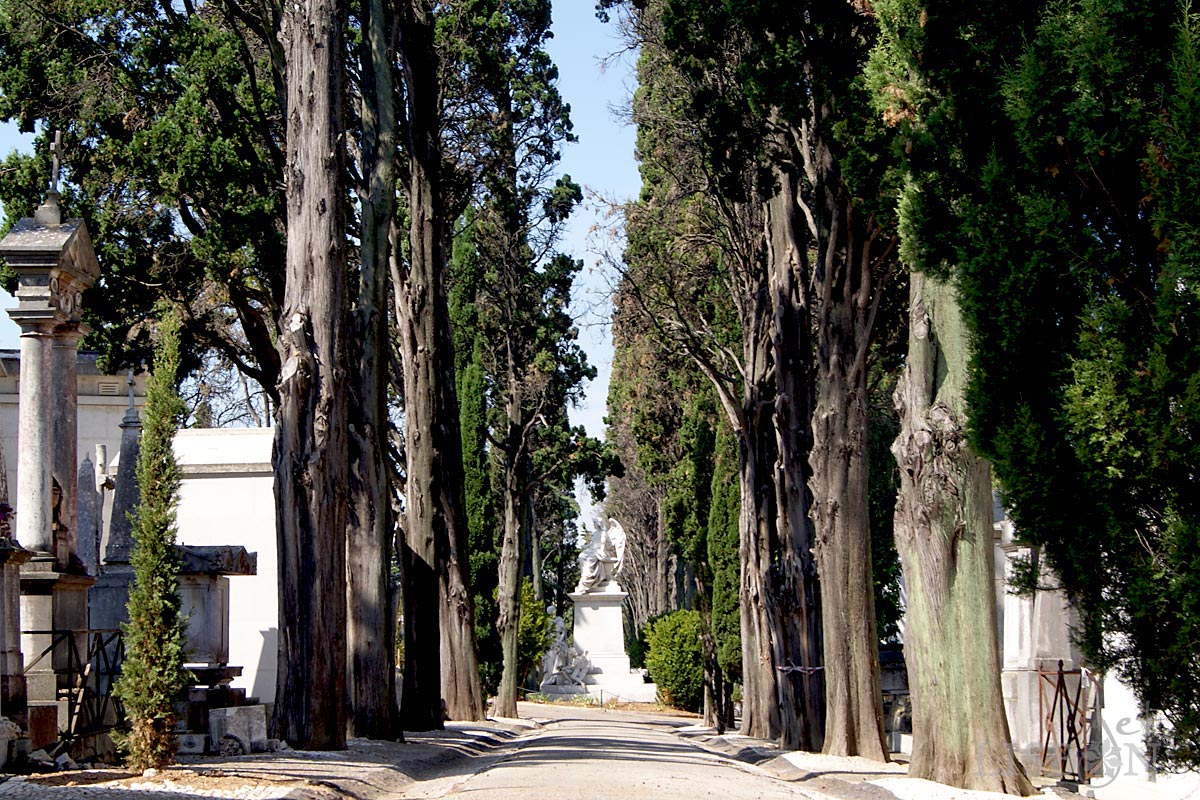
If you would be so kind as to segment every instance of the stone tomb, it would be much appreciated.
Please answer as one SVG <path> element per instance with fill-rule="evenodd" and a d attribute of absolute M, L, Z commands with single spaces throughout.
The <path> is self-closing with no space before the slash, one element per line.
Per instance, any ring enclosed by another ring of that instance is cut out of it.
<path fill-rule="evenodd" d="M 58 203 L 57 152 L 54 182 L 33 217 L 19 220 L 0 244 L 0 254 L 18 277 L 17 307 L 7 312 L 21 330 L 20 384 L 16 544 L 31 555 L 20 567 L 20 610 L 12 608 L 9 595 L 3 598 L 5 619 L 19 620 L 20 652 L 27 661 L 26 685 L 29 708 L 26 720 L 36 747 L 38 737 L 53 736 L 70 724 L 66 712 L 76 688 L 72 675 L 72 653 L 86 652 L 87 593 L 92 581 L 77 554 L 77 416 L 76 373 L 78 341 L 89 331 L 81 320 L 81 296 L 99 277 L 99 268 L 87 229 L 80 219 L 63 220 Z M 8 641 L 2 679 L 7 689 L 19 691 L 11 671 L 19 660 Z M 9 711 L 19 718 L 22 712 L 17 696 L 9 696 Z"/>

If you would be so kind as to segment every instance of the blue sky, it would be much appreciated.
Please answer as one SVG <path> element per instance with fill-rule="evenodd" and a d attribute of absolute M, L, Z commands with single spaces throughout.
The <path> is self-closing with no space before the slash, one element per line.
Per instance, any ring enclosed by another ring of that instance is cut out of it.
<path fill-rule="evenodd" d="M 560 71 L 560 91 L 572 108 L 572 117 L 579 142 L 566 148 L 561 169 L 584 187 L 586 194 L 621 200 L 635 196 L 640 186 L 634 155 L 634 128 L 617 121 L 614 110 L 625 107 L 633 86 L 633 59 L 627 54 L 603 70 L 599 61 L 622 47 L 613 25 L 601 23 L 594 16 L 594 0 L 556 0 L 554 6 L 554 37 L 548 48 Z M 561 249 L 585 261 L 576 297 L 581 326 L 581 341 L 599 375 L 588 388 L 584 404 L 572 412 L 572 420 L 586 426 L 592 435 L 601 436 L 612 354 L 607 321 L 608 283 L 589 244 L 589 232 L 600 218 L 595 202 L 589 199 L 572 220 Z M 33 137 L 20 134 L 12 124 L 0 124 L 0 154 L 30 149 Z M 0 314 L 0 348 L 17 348 L 18 328 L 4 314 Z M 10 296 L 0 290 L 0 307 L 7 309 L 16 304 Z"/>

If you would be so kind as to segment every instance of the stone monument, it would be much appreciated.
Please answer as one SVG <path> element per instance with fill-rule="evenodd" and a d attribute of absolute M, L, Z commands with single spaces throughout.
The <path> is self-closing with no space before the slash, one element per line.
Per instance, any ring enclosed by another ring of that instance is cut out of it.
<path fill-rule="evenodd" d="M 16 539 L 33 556 L 20 568 L 21 618 L 23 656 L 38 663 L 26 676 L 29 702 L 29 729 L 35 747 L 43 737 L 56 738 L 68 705 L 62 698 L 71 692 L 69 647 L 55 644 L 55 632 L 69 631 L 86 638 L 88 589 L 92 582 L 76 553 L 78 466 L 76 462 L 77 442 L 76 370 L 78 341 L 88 330 L 81 320 L 81 296 L 99 277 L 99 265 L 87 230 L 81 219 L 63 220 L 58 201 L 60 138 L 55 137 L 53 179 L 44 202 L 31 218 L 20 219 L 0 244 L 0 254 L 18 277 L 17 307 L 7 312 L 21 329 L 21 342 Z M 50 659 L 40 656 L 52 650 Z"/>
<path fill-rule="evenodd" d="M 136 479 L 136 465 L 140 448 L 141 422 L 135 403 L 133 371 L 127 376 L 129 404 L 121 424 L 121 440 L 109 524 L 107 544 L 99 570 L 99 576 L 90 592 L 90 626 L 96 630 L 115 630 L 128 620 L 126 605 L 133 580 L 133 570 L 130 559 L 133 547 L 132 514 L 139 502 L 140 495 Z"/>
<path fill-rule="evenodd" d="M 557 681 L 546 686 L 578 686 L 575 690 L 602 697 L 635 702 L 655 702 L 656 686 L 645 682 L 641 672 L 631 671 L 624 641 L 623 604 L 627 595 L 616 580 L 624 564 L 626 536 L 623 528 L 616 520 L 610 519 L 606 526 L 596 528 L 579 557 L 581 576 L 575 591 L 569 595 L 574 603 L 574 653 L 567 652 L 568 660 L 549 678 Z M 583 669 L 583 658 L 589 667 Z M 574 683 L 581 678 L 582 684 Z"/>

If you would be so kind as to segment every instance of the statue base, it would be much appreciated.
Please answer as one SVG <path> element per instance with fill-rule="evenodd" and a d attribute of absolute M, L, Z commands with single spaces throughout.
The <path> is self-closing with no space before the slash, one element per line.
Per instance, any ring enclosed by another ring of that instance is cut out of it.
<path fill-rule="evenodd" d="M 569 594 L 574 604 L 574 643 L 577 648 L 586 653 L 591 666 L 582 687 L 563 686 L 553 687 L 555 694 L 587 694 L 600 697 L 604 701 L 611 699 L 632 702 L 656 702 L 656 686 L 645 682 L 641 671 L 631 671 L 629 658 L 625 650 L 623 618 L 623 602 L 628 596 L 614 580 L 594 591 Z"/>

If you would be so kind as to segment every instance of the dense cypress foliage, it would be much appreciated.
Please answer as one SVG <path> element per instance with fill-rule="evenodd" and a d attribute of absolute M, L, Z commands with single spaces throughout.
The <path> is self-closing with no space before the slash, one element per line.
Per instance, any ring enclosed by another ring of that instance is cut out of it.
<path fill-rule="evenodd" d="M 898 126 L 908 155 L 910 187 L 901 200 L 906 258 L 916 266 L 955 278 L 971 337 L 970 430 L 972 444 L 990 459 L 1019 534 L 1041 549 L 1082 616 L 1081 643 L 1092 666 L 1115 668 L 1136 690 L 1145 712 L 1162 712 L 1169 722 L 1159 759 L 1165 764 L 1197 763 L 1200 699 L 1193 685 L 1196 624 L 1189 611 L 1196 603 L 1194 476 L 1197 468 L 1196 310 L 1194 245 L 1197 115 L 1196 20 L 1189 10 L 1171 4 L 1091 0 L 1067 3 L 971 4 L 932 13 L 918 2 L 879 3 L 887 38 L 877 54 L 884 116 Z"/>
<path fill-rule="evenodd" d="M 120 742 L 134 771 L 162 767 L 171 762 L 176 749 L 174 704 L 187 681 L 184 667 L 186 622 L 181 613 L 179 586 L 180 561 L 176 547 L 175 515 L 180 479 L 172 448 L 173 439 L 186 413 L 177 391 L 179 360 L 179 324 L 173 315 L 167 315 L 159 329 L 159 340 L 153 368 L 148 381 L 142 433 L 136 473 L 141 502 L 132 513 L 134 545 L 130 560 L 134 573 L 127 606 L 129 621 L 123 626 L 126 655 L 115 689 L 124 706 L 131 730 Z"/>

